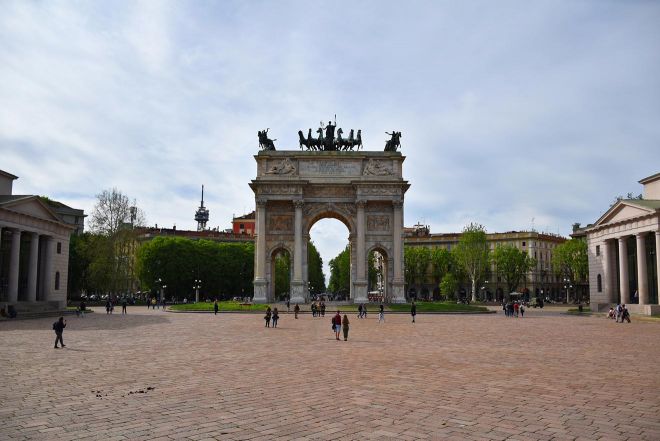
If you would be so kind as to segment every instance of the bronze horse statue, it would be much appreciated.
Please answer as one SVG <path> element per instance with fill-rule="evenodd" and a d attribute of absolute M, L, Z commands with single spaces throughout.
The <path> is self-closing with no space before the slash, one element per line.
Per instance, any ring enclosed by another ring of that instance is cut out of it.
<path fill-rule="evenodd" d="M 386 141 L 386 143 L 384 151 L 387 151 L 396 152 L 397 150 L 400 146 L 400 139 L 402 135 L 401 132 L 399 132 L 393 131 L 392 133 L 384 132 L 392 137 L 391 138 L 391 139 Z"/>
<path fill-rule="evenodd" d="M 268 127 L 267 129 L 262 131 L 258 131 L 258 135 L 260 148 L 264 150 L 276 150 L 274 145 L 274 141 L 276 141 L 276 139 L 272 140 L 267 137 L 267 133 L 269 129 Z"/>

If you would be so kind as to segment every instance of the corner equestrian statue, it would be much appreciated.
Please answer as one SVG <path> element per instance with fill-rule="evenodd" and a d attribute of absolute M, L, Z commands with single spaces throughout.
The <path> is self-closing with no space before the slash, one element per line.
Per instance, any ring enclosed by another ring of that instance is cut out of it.
<path fill-rule="evenodd" d="M 267 137 L 267 133 L 269 129 L 268 127 L 267 129 L 262 131 L 258 131 L 259 144 L 261 149 L 264 150 L 276 150 L 274 145 L 274 141 L 276 141 L 276 139 L 272 140 Z"/>
<path fill-rule="evenodd" d="M 399 132 L 393 131 L 392 133 L 384 132 L 392 137 L 391 138 L 391 139 L 386 141 L 385 147 L 384 151 L 387 151 L 396 152 L 400 145 L 401 132 Z"/>

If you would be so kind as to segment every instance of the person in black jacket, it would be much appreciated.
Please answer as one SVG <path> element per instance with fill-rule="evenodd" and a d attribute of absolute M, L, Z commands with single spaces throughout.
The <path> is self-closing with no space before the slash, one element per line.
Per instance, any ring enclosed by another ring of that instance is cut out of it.
<path fill-rule="evenodd" d="M 415 323 L 416 310 L 417 308 L 414 300 L 413 300 L 411 305 L 411 309 L 412 323 Z"/>
<path fill-rule="evenodd" d="M 66 322 L 63 317 L 59 317 L 58 321 L 53 324 L 53 330 L 55 331 L 56 335 L 55 345 L 54 348 L 58 348 L 58 340 L 60 343 L 62 348 L 65 347 L 62 336 L 63 335 L 63 331 L 66 326 Z"/>

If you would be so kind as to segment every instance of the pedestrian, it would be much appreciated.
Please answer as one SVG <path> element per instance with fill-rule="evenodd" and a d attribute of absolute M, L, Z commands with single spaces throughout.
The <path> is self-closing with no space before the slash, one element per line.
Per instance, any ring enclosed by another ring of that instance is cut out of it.
<path fill-rule="evenodd" d="M 217 315 L 219 308 L 219 306 L 217 298 L 214 301 L 214 307 L 213 305 L 214 311 L 214 315 Z"/>
<path fill-rule="evenodd" d="M 382 303 L 379 306 L 379 324 L 382 320 L 384 323 L 384 307 Z"/>
<path fill-rule="evenodd" d="M 363 318 L 367 319 L 367 305 L 363 305 Z"/>
<path fill-rule="evenodd" d="M 415 301 L 413 300 L 411 305 L 411 309 L 412 323 L 415 323 L 416 309 L 417 309 Z"/>
<path fill-rule="evenodd" d="M 111 313 L 112 304 L 109 298 L 106 302 L 105 307 L 107 316 L 108 314 L 112 314 Z"/>
<path fill-rule="evenodd" d="M 300 308 L 298 304 L 296 303 L 294 307 L 295 320 L 296 319 L 298 319 L 298 313 L 300 312 Z"/>
<path fill-rule="evenodd" d="M 326 306 L 324 302 L 322 300 L 320 307 L 321 313 L 321 317 L 324 317 L 325 315 Z"/>
<path fill-rule="evenodd" d="M 506 302 L 503 301 L 502 304 L 502 308 L 504 312 L 506 317 L 508 317 L 508 311 Z"/>
<path fill-rule="evenodd" d="M 63 317 L 59 317 L 58 321 L 54 322 L 53 325 L 53 330 L 55 331 L 56 335 L 55 344 L 54 348 L 58 349 L 58 340 L 60 343 L 62 348 L 66 347 L 65 346 L 63 342 L 63 331 L 66 326 L 66 321 Z"/>
<path fill-rule="evenodd" d="M 341 331 L 341 326 L 342 320 L 339 309 L 336 314 L 332 319 L 332 326 L 333 330 L 335 333 L 336 340 L 338 341 L 340 340 L 339 336 Z"/>
<path fill-rule="evenodd" d="M 349 329 L 349 320 L 346 314 L 344 314 L 342 321 L 342 327 L 344 339 L 344 341 L 347 341 L 348 337 Z"/>
<path fill-rule="evenodd" d="M 84 318 L 86 309 L 86 305 L 84 301 L 84 300 L 80 302 L 79 310 L 80 309 L 81 318 Z"/>
<path fill-rule="evenodd" d="M 272 320 L 273 328 L 276 328 L 277 326 L 278 321 L 279 317 L 278 309 L 279 308 L 275 307 L 272 314 Z"/>
<path fill-rule="evenodd" d="M 358 318 L 362 318 L 362 304 L 359 304 L 358 307 Z"/>
<path fill-rule="evenodd" d="M 629 312 L 624 303 L 622 306 L 621 323 L 625 322 L 623 321 L 625 320 L 629 323 L 631 323 L 630 316 Z"/>
<path fill-rule="evenodd" d="M 607 318 L 610 319 L 614 319 L 615 317 L 615 312 L 613 307 L 610 307 Z"/>
<path fill-rule="evenodd" d="M 271 308 L 269 307 L 267 307 L 266 314 L 264 317 L 265 321 L 266 322 L 265 327 L 270 327 L 271 313 Z"/>
<path fill-rule="evenodd" d="M 523 304 L 522 303 L 519 307 L 519 310 L 521 318 L 525 317 L 524 316 L 525 309 Z"/>
<path fill-rule="evenodd" d="M 316 317 L 316 304 L 314 301 L 311 305 L 311 309 L 313 317 Z"/>
<path fill-rule="evenodd" d="M 288 297 L 286 303 L 287 309 L 287 313 L 291 312 L 290 311 L 290 300 Z"/>
<path fill-rule="evenodd" d="M 616 306 L 615 310 L 616 312 L 616 322 L 618 323 L 621 318 L 622 314 L 622 307 L 620 303 Z"/>
<path fill-rule="evenodd" d="M 516 302 L 518 301 L 514 302 L 513 306 L 515 317 L 517 318 L 519 314 L 519 308 L 520 306 L 518 302 Z"/>
<path fill-rule="evenodd" d="M 122 299 L 121 306 L 122 304 L 122 315 L 127 314 L 127 300 L 124 296 Z"/>

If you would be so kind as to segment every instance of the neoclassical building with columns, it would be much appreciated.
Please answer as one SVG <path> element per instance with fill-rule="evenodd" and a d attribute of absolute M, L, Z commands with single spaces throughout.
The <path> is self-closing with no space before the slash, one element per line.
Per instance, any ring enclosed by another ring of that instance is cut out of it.
<path fill-rule="evenodd" d="M 65 222 L 41 197 L 33 195 L 12 195 L 13 181 L 18 177 L 0 170 L 0 306 L 12 305 L 19 311 L 35 311 L 53 309 L 64 309 L 67 301 L 67 280 L 70 234 L 76 227 Z"/>
<path fill-rule="evenodd" d="M 651 315 L 660 314 L 659 295 L 660 288 L 659 284 L 660 262 L 657 253 L 660 248 L 660 172 L 639 181 L 643 186 L 643 199 L 625 199 L 619 201 L 611 207 L 593 224 L 585 228 L 588 246 L 590 297 L 592 310 L 605 310 L 615 303 L 625 303 L 632 313 Z"/>

